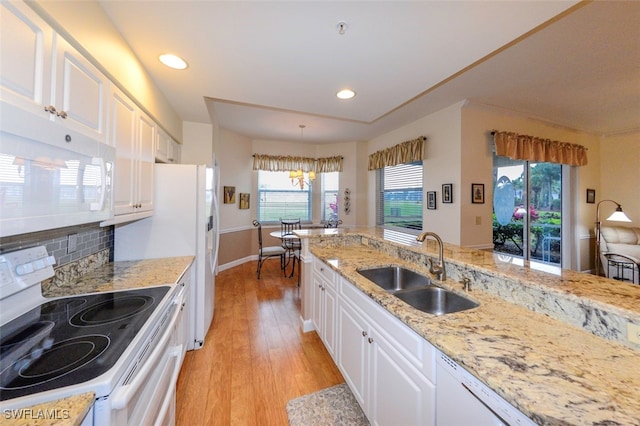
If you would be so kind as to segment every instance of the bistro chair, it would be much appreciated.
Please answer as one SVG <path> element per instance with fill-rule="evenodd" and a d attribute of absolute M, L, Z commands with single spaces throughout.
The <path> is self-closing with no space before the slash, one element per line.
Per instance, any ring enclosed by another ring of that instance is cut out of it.
<path fill-rule="evenodd" d="M 284 269 L 285 261 L 285 257 L 286 251 L 284 247 L 280 246 L 271 246 L 263 247 L 262 228 L 261 224 L 258 220 L 253 220 L 253 226 L 258 228 L 259 256 L 257 268 L 257 278 L 260 279 L 261 269 L 264 262 L 268 259 L 274 257 L 280 257 L 280 263 L 281 269 Z"/>
<path fill-rule="evenodd" d="M 301 222 L 299 218 L 297 219 L 280 219 L 281 225 L 281 235 L 284 237 L 288 235 L 294 235 L 292 231 L 301 229 Z M 283 238 L 282 240 L 282 244 L 285 249 L 290 251 L 302 248 L 301 247 L 301 243 L 299 239 Z"/>
<path fill-rule="evenodd" d="M 284 268 L 286 277 L 286 269 L 290 261 L 292 264 L 292 268 L 291 273 L 287 276 L 293 277 L 295 270 L 296 263 L 300 263 L 301 242 L 299 238 L 286 238 L 295 234 L 292 231 L 301 229 L 301 220 L 299 219 L 280 219 L 281 225 L 282 246 L 286 253 L 286 259 Z"/>

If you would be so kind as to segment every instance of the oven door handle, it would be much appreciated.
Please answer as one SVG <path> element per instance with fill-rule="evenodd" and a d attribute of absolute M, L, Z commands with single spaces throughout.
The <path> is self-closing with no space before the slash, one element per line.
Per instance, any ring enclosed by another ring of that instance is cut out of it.
<path fill-rule="evenodd" d="M 168 391 L 162 404 L 162 408 L 158 416 L 156 421 L 155 426 L 162 426 L 160 422 L 164 419 L 167 411 L 171 406 L 170 398 L 175 398 L 175 388 L 176 390 L 178 376 L 181 368 L 181 364 L 178 359 L 175 364 L 174 369 L 170 383 L 171 383 Z M 183 345 L 174 346 L 170 356 L 175 357 L 179 359 L 182 356 Z"/>
<path fill-rule="evenodd" d="M 168 326 L 165 328 L 163 337 L 156 346 L 153 352 L 145 362 L 133 381 L 117 390 L 113 396 L 112 407 L 116 410 L 120 410 L 126 407 L 130 399 L 135 395 L 139 388 L 145 384 L 146 378 L 152 370 L 156 368 L 160 358 L 165 352 L 168 341 L 174 333 L 174 329 L 176 322 L 179 317 L 180 310 L 176 309 Z"/>

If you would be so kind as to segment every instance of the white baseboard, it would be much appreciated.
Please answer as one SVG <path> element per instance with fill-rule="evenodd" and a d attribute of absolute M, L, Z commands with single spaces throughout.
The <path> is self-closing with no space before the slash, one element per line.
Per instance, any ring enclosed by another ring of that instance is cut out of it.
<path fill-rule="evenodd" d="M 316 330 L 313 324 L 311 319 L 305 320 L 301 317 L 300 316 L 301 328 L 304 334 L 305 333 Z"/>
<path fill-rule="evenodd" d="M 221 271 L 235 267 L 251 261 L 255 261 L 258 260 L 258 255 L 252 255 L 244 258 L 238 259 L 228 263 L 222 265 L 218 265 L 218 270 Z"/>

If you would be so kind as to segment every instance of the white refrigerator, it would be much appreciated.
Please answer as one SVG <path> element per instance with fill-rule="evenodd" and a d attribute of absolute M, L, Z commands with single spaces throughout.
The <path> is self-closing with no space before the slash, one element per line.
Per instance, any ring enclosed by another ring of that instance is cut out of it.
<path fill-rule="evenodd" d="M 116 226 L 114 238 L 114 261 L 120 261 L 194 255 L 195 259 L 195 282 L 191 283 L 190 300 L 192 309 L 190 330 L 193 334 L 189 349 L 198 349 L 203 346 L 206 334 L 211 324 L 214 313 L 215 281 L 219 240 L 218 193 L 218 169 L 200 165 L 174 164 L 155 164 L 155 173 L 154 213 L 152 217 L 121 225 Z"/>

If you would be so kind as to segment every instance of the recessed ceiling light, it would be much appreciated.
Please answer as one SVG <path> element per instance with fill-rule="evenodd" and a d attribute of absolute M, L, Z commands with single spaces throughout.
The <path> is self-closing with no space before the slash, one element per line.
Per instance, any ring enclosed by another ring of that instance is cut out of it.
<path fill-rule="evenodd" d="M 343 89 L 338 92 L 337 92 L 336 96 L 340 99 L 345 100 L 353 98 L 356 94 L 353 90 L 349 89 Z"/>
<path fill-rule="evenodd" d="M 159 56 L 159 60 L 165 65 L 172 68 L 180 70 L 185 69 L 189 66 L 183 59 L 175 55 L 171 54 L 163 54 Z"/>

